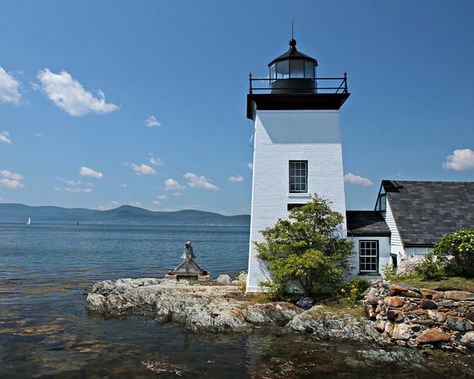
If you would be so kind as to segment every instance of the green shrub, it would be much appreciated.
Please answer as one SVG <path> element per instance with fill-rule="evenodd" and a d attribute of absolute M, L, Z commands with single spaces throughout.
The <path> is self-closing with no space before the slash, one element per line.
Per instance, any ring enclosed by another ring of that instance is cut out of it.
<path fill-rule="evenodd" d="M 364 292 L 369 288 L 369 282 L 362 278 L 354 278 L 349 281 L 339 292 L 350 301 L 356 303 L 363 299 Z"/>
<path fill-rule="evenodd" d="M 474 278 L 474 228 L 469 229 L 465 229 L 445 235 L 440 241 L 435 244 L 433 251 L 428 254 L 422 264 L 416 268 L 416 272 L 426 279 L 433 279 L 445 276 L 460 276 L 470 278 Z"/>
<path fill-rule="evenodd" d="M 307 296 L 320 296 L 332 294 L 340 288 L 343 277 L 348 268 L 348 259 L 352 252 L 352 243 L 338 236 L 338 229 L 343 220 L 342 215 L 331 210 L 327 202 L 315 195 L 310 203 L 291 210 L 288 220 L 279 220 L 274 226 L 261 231 L 266 242 L 256 243 L 258 258 L 267 262 L 269 271 L 272 275 L 272 283 L 265 282 L 260 284 L 274 290 L 282 297 L 296 281 Z"/>
<path fill-rule="evenodd" d="M 384 279 L 390 281 L 394 279 L 397 275 L 397 268 L 395 267 L 391 264 L 387 264 L 382 267 L 382 271 Z"/>

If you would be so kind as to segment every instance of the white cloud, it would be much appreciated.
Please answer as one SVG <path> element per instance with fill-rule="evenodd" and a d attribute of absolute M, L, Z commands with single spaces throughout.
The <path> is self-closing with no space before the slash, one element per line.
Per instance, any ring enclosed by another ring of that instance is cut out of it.
<path fill-rule="evenodd" d="M 156 170 L 152 167 L 148 165 L 144 164 L 139 164 L 124 162 L 123 165 L 127 167 L 129 167 L 138 175 L 154 175 L 156 174 Z"/>
<path fill-rule="evenodd" d="M 61 187 L 55 186 L 54 189 L 59 192 L 78 193 L 92 193 L 93 191 L 91 188 L 87 187 L 88 188 L 74 187 Z"/>
<path fill-rule="evenodd" d="M 365 186 L 371 186 L 374 184 L 367 178 L 352 174 L 353 173 L 349 173 L 344 176 L 344 181 L 347 182 L 354 184 Z"/>
<path fill-rule="evenodd" d="M 106 103 L 104 94 L 100 89 L 96 97 L 86 90 L 86 89 L 66 71 L 56 74 L 46 68 L 39 71 L 37 78 L 41 82 L 41 87 L 50 100 L 52 100 L 56 106 L 62 109 L 71 116 L 81 116 L 92 113 L 102 114 L 112 112 L 120 108 L 112 103 Z"/>
<path fill-rule="evenodd" d="M 156 170 L 150 166 L 149 166 L 145 164 L 137 164 L 131 163 L 130 165 L 133 171 L 138 175 L 154 175 L 156 174 Z"/>
<path fill-rule="evenodd" d="M 15 105 L 19 105 L 21 100 L 20 84 L 13 76 L 9 74 L 0 66 L 0 102 L 5 103 L 9 103 Z"/>
<path fill-rule="evenodd" d="M 446 160 L 443 164 L 443 168 L 459 171 L 465 170 L 474 169 L 474 151 L 470 149 L 458 149 L 453 151 L 452 155 L 447 156 Z"/>
<path fill-rule="evenodd" d="M 207 179 L 203 176 L 199 176 L 193 173 L 185 173 L 184 178 L 188 180 L 188 183 L 187 183 L 190 188 L 198 189 L 211 190 L 219 190 L 219 189 L 216 185 L 212 183 Z"/>
<path fill-rule="evenodd" d="M 122 188 L 127 188 L 128 186 L 128 184 L 124 183 L 122 184 L 121 185 Z"/>
<path fill-rule="evenodd" d="M 167 198 L 167 196 L 165 195 L 158 195 L 157 198 L 161 200 L 163 200 Z"/>
<path fill-rule="evenodd" d="M 172 195 L 176 197 L 179 197 L 183 195 L 179 192 L 174 192 Z"/>
<path fill-rule="evenodd" d="M 55 178 L 69 186 L 77 186 L 81 185 L 81 180 L 77 181 L 66 179 L 59 177 Z"/>
<path fill-rule="evenodd" d="M 132 205 L 137 206 L 141 206 L 142 203 L 139 201 L 134 201 L 133 200 Z"/>
<path fill-rule="evenodd" d="M 240 175 L 236 176 L 231 176 L 227 179 L 231 182 L 242 182 L 244 181 L 244 177 Z"/>
<path fill-rule="evenodd" d="M 11 140 L 9 132 L 5 131 L 1 132 L 0 130 L 0 141 L 1 143 L 10 144 L 12 143 Z"/>
<path fill-rule="evenodd" d="M 80 169 L 80 175 L 94 178 L 99 179 L 103 178 L 103 173 L 84 166 L 83 165 Z"/>
<path fill-rule="evenodd" d="M 44 136 L 40 133 L 35 133 L 35 135 L 33 136 L 41 138 Z"/>
<path fill-rule="evenodd" d="M 149 153 L 149 162 L 151 165 L 158 166 L 163 165 L 163 161 L 159 158 L 156 158 L 153 153 Z"/>
<path fill-rule="evenodd" d="M 156 200 L 155 201 L 154 199 L 153 204 L 158 205 L 162 204 L 161 203 L 160 201 Z"/>
<path fill-rule="evenodd" d="M 185 188 L 185 187 L 181 185 L 175 180 L 171 178 L 168 179 L 164 181 L 165 189 L 168 190 L 177 190 Z"/>
<path fill-rule="evenodd" d="M 23 178 L 21 174 L 11 172 L 8 170 L 0 170 L 0 186 L 2 186 L 10 189 L 14 189 L 23 188 L 25 187 L 23 183 L 22 182 Z"/>
<path fill-rule="evenodd" d="M 161 124 L 161 123 L 159 120 L 158 121 L 154 115 L 150 115 L 145 121 L 145 124 L 146 126 L 151 128 L 155 127 L 159 127 Z"/>
<path fill-rule="evenodd" d="M 253 163 L 248 163 L 247 166 L 250 170 L 253 170 Z"/>

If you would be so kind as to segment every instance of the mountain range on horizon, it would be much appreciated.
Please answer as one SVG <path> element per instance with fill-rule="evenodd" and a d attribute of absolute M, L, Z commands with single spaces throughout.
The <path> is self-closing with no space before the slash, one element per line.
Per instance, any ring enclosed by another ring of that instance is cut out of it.
<path fill-rule="evenodd" d="M 11 203 L 0 203 L 0 223 L 26 223 L 30 217 L 33 223 L 56 223 L 73 224 L 77 223 L 92 224 L 123 224 L 166 225 L 207 225 L 211 224 L 222 225 L 249 225 L 250 221 L 250 215 L 241 215 L 227 216 L 212 212 L 193 210 L 165 211 L 152 211 L 137 207 L 128 205 L 123 205 L 113 209 L 107 210 L 94 210 L 82 208 L 66 208 L 55 206 L 31 206 L 23 204 Z"/>

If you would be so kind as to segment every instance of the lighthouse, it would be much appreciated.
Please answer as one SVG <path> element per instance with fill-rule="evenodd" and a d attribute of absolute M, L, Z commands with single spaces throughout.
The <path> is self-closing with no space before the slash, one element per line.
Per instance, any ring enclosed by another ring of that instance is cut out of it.
<path fill-rule="evenodd" d="M 253 173 L 249 259 L 247 286 L 247 292 L 261 291 L 260 282 L 272 279 L 264 263 L 257 258 L 257 251 L 254 243 L 263 241 L 261 231 L 275 224 L 278 220 L 287 218 L 291 209 L 311 201 L 311 197 L 314 193 L 328 200 L 332 209 L 346 216 L 342 152 L 339 121 L 339 113 L 342 106 L 349 96 L 346 74 L 339 78 L 320 78 L 316 77 L 317 60 L 297 50 L 296 40 L 290 39 L 288 51 L 268 63 L 268 78 L 249 78 L 249 92 L 247 96 L 247 117 L 253 121 L 254 130 L 253 145 Z M 341 225 L 341 234 L 346 235 L 346 224 Z"/>

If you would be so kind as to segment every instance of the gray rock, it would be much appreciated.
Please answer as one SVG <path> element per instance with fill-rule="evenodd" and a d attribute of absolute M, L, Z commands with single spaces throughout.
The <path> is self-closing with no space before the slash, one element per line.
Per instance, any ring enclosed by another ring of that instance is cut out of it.
<path fill-rule="evenodd" d="M 296 305 L 301 308 L 305 310 L 306 310 L 310 309 L 313 305 L 314 304 L 314 300 L 311 298 L 306 296 L 302 296 L 297 302 Z"/>
<path fill-rule="evenodd" d="M 470 331 L 470 332 L 465 333 L 462 337 L 460 341 L 462 344 L 471 349 L 474 349 L 474 331 Z"/>
<path fill-rule="evenodd" d="M 391 336 L 393 339 L 400 340 L 406 340 L 413 336 L 413 332 L 410 326 L 404 323 L 399 323 L 401 324 L 394 324 L 391 332 Z"/>
<path fill-rule="evenodd" d="M 85 305 L 88 312 L 100 314 L 107 317 L 145 316 L 153 318 L 160 322 L 174 321 L 182 324 L 188 329 L 195 331 L 225 332 L 230 331 L 249 331 L 255 326 L 284 325 L 302 310 L 291 304 L 285 303 L 253 304 L 243 296 L 238 287 L 234 285 L 213 286 L 198 284 L 190 284 L 185 281 L 146 279 L 122 279 L 115 281 L 106 281 L 94 284 L 93 292 L 88 295 Z"/>
<path fill-rule="evenodd" d="M 474 329 L 471 322 L 465 318 L 452 316 L 448 316 L 446 320 L 446 322 L 449 328 L 453 330 L 462 331 L 460 332 L 466 331 L 470 331 Z"/>
<path fill-rule="evenodd" d="M 221 284 L 231 284 L 232 282 L 231 277 L 229 275 L 223 274 L 224 275 L 220 275 L 215 279 L 216 283 Z"/>

